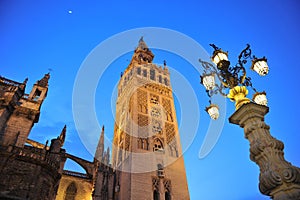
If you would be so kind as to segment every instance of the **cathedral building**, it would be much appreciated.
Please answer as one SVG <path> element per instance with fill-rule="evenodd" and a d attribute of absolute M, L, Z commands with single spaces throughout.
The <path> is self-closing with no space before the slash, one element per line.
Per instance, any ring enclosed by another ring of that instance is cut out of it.
<path fill-rule="evenodd" d="M 116 104 L 116 116 L 111 157 L 109 148 L 104 149 L 104 126 L 101 132 L 97 148 L 93 160 L 89 161 L 67 153 L 63 146 L 67 132 L 67 126 L 63 127 L 61 133 L 49 143 L 44 144 L 32 140 L 28 137 L 33 126 L 39 119 L 41 106 L 47 95 L 50 74 L 46 74 L 42 79 L 37 81 L 29 94 L 25 94 L 26 80 L 20 83 L 0 76 L 0 199 L 22 199 L 77 200 L 91 199 L 99 200 L 190 200 L 181 146 L 170 78 L 170 74 L 166 64 L 162 66 L 152 63 L 154 56 L 142 38 L 141 38 L 129 64 L 122 75 L 118 85 L 118 96 Z M 84 169 L 85 173 L 64 170 L 64 165 L 67 158 L 76 162 Z"/>

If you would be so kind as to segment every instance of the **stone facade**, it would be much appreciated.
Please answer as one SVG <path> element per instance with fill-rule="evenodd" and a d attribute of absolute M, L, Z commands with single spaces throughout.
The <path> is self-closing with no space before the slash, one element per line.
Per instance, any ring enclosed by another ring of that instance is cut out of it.
<path fill-rule="evenodd" d="M 66 128 L 64 128 L 58 138 L 52 140 L 50 146 L 44 145 L 34 141 L 28 140 L 28 136 L 34 123 L 38 122 L 40 112 L 40 108 L 47 95 L 48 87 L 48 81 L 51 75 L 47 74 L 34 85 L 30 94 L 28 95 L 24 93 L 27 80 L 22 83 L 19 83 L 0 76 L 0 199 L 55 199 L 65 160 L 65 150 L 61 148 L 64 142 L 66 132 Z"/>
<path fill-rule="evenodd" d="M 84 174 L 76 172 L 67 171 L 65 170 L 62 177 L 60 181 L 58 192 L 56 198 L 56 199 L 61 200 L 65 199 L 84 200 L 90 200 L 92 196 L 93 184 L 91 180 Z"/>
<path fill-rule="evenodd" d="M 32 127 L 39 119 L 41 106 L 47 95 L 50 74 L 46 74 L 42 79 L 37 81 L 29 94 L 25 94 L 27 78 L 22 84 L 0 76 L 0 199 L 90 200 L 120 200 L 135 199 L 164 200 L 189 199 L 189 195 L 180 141 L 169 72 L 166 66 L 162 67 L 152 63 L 153 55 L 142 38 L 133 55 L 131 62 L 120 79 L 116 113 L 116 120 L 113 143 L 112 156 L 112 162 L 110 162 L 110 148 L 104 149 L 104 127 L 103 127 L 93 161 L 88 161 L 67 153 L 63 148 L 66 135 L 66 125 L 62 130 L 59 136 L 51 141 L 50 145 L 37 142 L 28 138 Z M 85 173 L 64 170 L 64 165 L 67 158 L 76 162 L 84 169 Z"/>
<path fill-rule="evenodd" d="M 251 102 L 241 105 L 240 107 L 229 119 L 230 123 L 236 124 L 243 128 L 245 137 L 250 142 L 250 159 L 260 167 L 259 184 L 259 189 L 261 193 L 270 197 L 275 200 L 300 200 L 300 168 L 294 166 L 289 162 L 285 160 L 283 151 L 284 147 L 283 143 L 275 138 L 270 133 L 270 126 L 264 122 L 264 117 L 268 112 L 270 108 Z"/>
<path fill-rule="evenodd" d="M 131 62 L 123 74 L 118 85 L 118 97 L 116 105 L 116 120 L 114 135 L 112 162 L 112 166 L 119 171 L 116 175 L 116 185 L 118 189 L 115 195 L 117 199 L 168 199 L 189 199 L 189 194 L 181 148 L 173 96 L 170 81 L 170 75 L 165 63 L 163 67 L 152 63 L 154 55 L 141 38 L 137 47 L 134 52 Z"/>

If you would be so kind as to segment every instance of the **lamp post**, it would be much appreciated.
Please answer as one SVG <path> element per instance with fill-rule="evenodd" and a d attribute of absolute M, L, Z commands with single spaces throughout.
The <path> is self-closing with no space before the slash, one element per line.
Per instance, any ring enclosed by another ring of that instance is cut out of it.
<path fill-rule="evenodd" d="M 249 45 L 242 51 L 238 57 L 238 63 L 234 66 L 230 66 L 230 62 L 228 59 L 228 53 L 219 48 L 212 43 L 211 46 L 215 49 L 211 58 L 215 65 L 209 62 L 204 61 L 200 59 L 199 60 L 204 69 L 204 73 L 200 76 L 201 80 L 201 84 L 203 84 L 210 99 L 209 101 L 210 105 L 206 109 L 211 118 L 215 120 L 219 117 L 219 109 L 217 105 L 211 102 L 211 97 L 215 94 L 219 93 L 224 96 L 235 102 L 235 111 L 229 119 L 230 123 L 236 124 L 243 128 L 245 137 L 250 143 L 250 159 L 260 167 L 259 184 L 259 189 L 262 194 L 269 196 L 275 200 L 293 200 L 300 199 L 300 168 L 294 166 L 284 159 L 284 152 L 283 154 L 284 144 L 270 135 L 270 128 L 264 121 L 264 117 L 268 112 L 266 92 L 259 92 L 252 86 L 251 78 L 247 76 L 244 65 L 251 59 L 252 61 L 251 68 L 261 76 L 267 75 L 269 70 L 266 57 L 258 58 L 253 56 Z M 252 100 L 247 98 L 248 90 L 247 88 L 251 88 L 254 92 Z"/>

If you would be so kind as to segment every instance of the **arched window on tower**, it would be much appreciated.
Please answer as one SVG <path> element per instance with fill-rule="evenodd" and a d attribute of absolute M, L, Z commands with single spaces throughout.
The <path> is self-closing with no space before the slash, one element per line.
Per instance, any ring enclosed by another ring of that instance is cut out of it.
<path fill-rule="evenodd" d="M 153 192 L 153 200 L 159 200 L 159 192 L 155 189 Z"/>
<path fill-rule="evenodd" d="M 38 89 L 36 89 L 33 95 L 32 99 L 35 101 L 37 101 L 41 95 L 42 92 Z"/>
<path fill-rule="evenodd" d="M 138 148 L 141 149 L 142 149 L 142 142 L 143 144 L 142 138 L 138 138 Z"/>
<path fill-rule="evenodd" d="M 160 74 L 158 77 L 159 83 L 162 83 L 162 76 Z"/>
<path fill-rule="evenodd" d="M 164 78 L 164 84 L 167 86 L 169 86 L 169 80 L 166 78 Z"/>
<path fill-rule="evenodd" d="M 64 200 L 75 200 L 75 199 L 77 192 L 77 188 L 74 182 L 71 182 L 67 188 L 65 194 Z"/>
<path fill-rule="evenodd" d="M 163 179 L 165 180 L 162 182 L 164 182 L 164 186 L 165 190 L 164 189 L 165 192 L 164 197 L 165 195 L 165 200 L 171 200 L 171 181 L 167 179 Z"/>
<path fill-rule="evenodd" d="M 147 139 L 143 139 L 142 142 L 142 149 L 147 150 L 148 150 L 148 140 Z"/>
<path fill-rule="evenodd" d="M 171 200 L 171 196 L 169 191 L 167 190 L 165 193 L 165 200 Z"/>
<path fill-rule="evenodd" d="M 163 145 L 160 139 L 156 138 L 154 141 L 153 146 L 153 151 L 158 151 L 163 152 Z"/>
<path fill-rule="evenodd" d="M 150 69 L 150 78 L 151 80 L 155 80 L 155 70 L 154 69 Z"/>
<path fill-rule="evenodd" d="M 143 69 L 143 76 L 146 77 L 147 77 L 147 70 L 145 69 Z"/>
<path fill-rule="evenodd" d="M 137 74 L 140 75 L 141 75 L 141 68 L 139 66 L 137 69 Z"/>
<path fill-rule="evenodd" d="M 141 149 L 148 150 L 148 145 L 149 147 L 148 140 L 147 138 L 146 138 L 138 138 L 138 148 Z"/>

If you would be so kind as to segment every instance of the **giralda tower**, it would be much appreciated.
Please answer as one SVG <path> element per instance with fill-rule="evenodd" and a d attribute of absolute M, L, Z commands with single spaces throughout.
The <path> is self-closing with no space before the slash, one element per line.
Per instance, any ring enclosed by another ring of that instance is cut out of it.
<path fill-rule="evenodd" d="M 138 46 L 135 50 L 130 63 L 122 75 L 118 85 L 118 96 L 116 104 L 116 115 L 114 133 L 112 159 L 112 166 L 117 170 L 115 195 L 116 199 L 123 200 L 129 199 L 134 200 L 189 200 L 189 195 L 183 158 L 181 148 L 173 96 L 170 81 L 170 76 L 169 71 L 166 66 L 159 66 L 151 62 L 154 56 L 141 37 Z"/>

